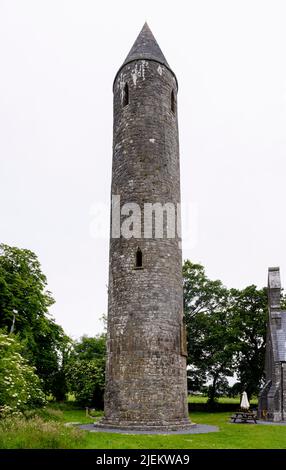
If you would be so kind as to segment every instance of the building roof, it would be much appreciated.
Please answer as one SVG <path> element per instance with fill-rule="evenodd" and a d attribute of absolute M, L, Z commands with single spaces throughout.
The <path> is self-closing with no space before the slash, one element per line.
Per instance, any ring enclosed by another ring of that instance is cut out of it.
<path fill-rule="evenodd" d="M 157 62 L 163 65 L 170 70 L 173 74 L 175 78 L 177 84 L 177 79 L 174 73 L 170 67 L 154 36 L 149 27 L 146 21 L 125 60 L 119 69 L 115 77 L 114 82 L 116 79 L 118 74 L 122 68 L 127 64 L 133 61 L 138 60 L 149 60 Z"/>
<path fill-rule="evenodd" d="M 159 46 L 147 23 L 145 23 L 137 38 L 125 60 L 123 64 L 124 65 L 134 60 L 143 59 L 156 61 L 164 65 L 168 68 L 170 68 L 168 63 Z"/>

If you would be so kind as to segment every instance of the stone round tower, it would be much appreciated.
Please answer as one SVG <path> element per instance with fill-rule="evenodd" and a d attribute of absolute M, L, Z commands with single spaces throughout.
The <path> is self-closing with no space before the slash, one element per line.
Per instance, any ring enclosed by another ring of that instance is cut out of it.
<path fill-rule="evenodd" d="M 102 426 L 149 429 L 154 428 L 174 429 L 189 426 L 187 399 L 186 354 L 185 333 L 183 317 L 182 268 L 179 207 L 180 199 L 180 178 L 177 110 L 177 79 L 167 62 L 147 24 L 145 24 L 126 59 L 116 75 L 114 82 L 114 128 L 112 182 L 111 194 L 112 199 L 109 280 L 108 331 L 108 356 L 106 370 L 105 416 L 101 423 Z"/>

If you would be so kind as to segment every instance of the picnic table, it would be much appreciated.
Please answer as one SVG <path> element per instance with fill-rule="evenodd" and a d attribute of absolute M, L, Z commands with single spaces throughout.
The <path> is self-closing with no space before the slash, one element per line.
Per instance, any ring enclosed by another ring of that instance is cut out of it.
<path fill-rule="evenodd" d="M 256 412 L 248 410 L 241 410 L 236 412 L 235 412 L 231 417 L 232 422 L 235 423 L 238 419 L 241 423 L 254 422 L 256 425 L 257 421 L 257 416 Z"/>

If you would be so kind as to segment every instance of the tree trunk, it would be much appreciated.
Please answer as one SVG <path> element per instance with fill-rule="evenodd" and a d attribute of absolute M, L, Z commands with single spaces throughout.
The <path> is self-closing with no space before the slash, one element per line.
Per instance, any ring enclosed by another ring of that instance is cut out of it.
<path fill-rule="evenodd" d="M 215 403 L 216 393 L 216 386 L 219 374 L 218 373 L 213 376 L 213 380 L 212 384 L 209 388 L 208 405 L 211 407 L 213 407 Z"/>

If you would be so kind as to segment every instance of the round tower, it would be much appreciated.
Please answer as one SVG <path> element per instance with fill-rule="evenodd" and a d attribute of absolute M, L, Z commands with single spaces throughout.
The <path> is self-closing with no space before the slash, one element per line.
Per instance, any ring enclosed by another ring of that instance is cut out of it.
<path fill-rule="evenodd" d="M 183 318 L 182 265 L 180 230 L 180 180 L 177 108 L 177 79 L 166 60 L 147 24 L 145 24 L 126 59 L 116 75 L 114 82 L 114 119 L 112 181 L 111 194 L 112 199 L 109 280 L 108 328 L 105 403 L 105 416 L 101 423 L 102 426 L 140 428 L 167 428 L 174 429 L 189 426 L 187 398 L 186 355 L 185 332 Z"/>

